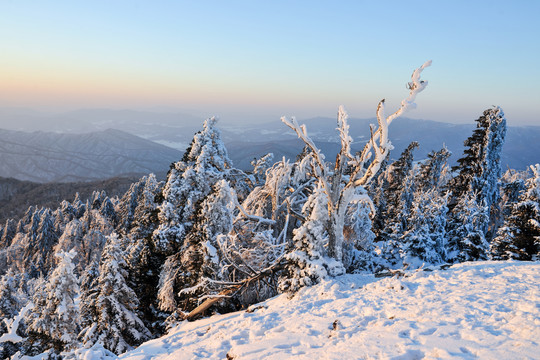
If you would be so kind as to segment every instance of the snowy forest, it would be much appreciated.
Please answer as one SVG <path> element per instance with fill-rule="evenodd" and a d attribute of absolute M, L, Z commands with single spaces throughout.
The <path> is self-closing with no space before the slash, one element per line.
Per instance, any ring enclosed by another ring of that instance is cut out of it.
<path fill-rule="evenodd" d="M 177 323 L 210 315 L 240 310 L 281 293 L 293 294 L 324 279 L 350 273 L 392 274 L 398 271 L 481 260 L 538 260 L 540 255 L 540 164 L 523 171 L 501 169 L 500 158 L 506 135 L 506 120 L 502 109 L 494 106 L 481 113 L 456 165 L 450 168 L 446 162 L 452 154 L 445 148 L 434 149 L 426 159 L 414 159 L 416 141 L 400 154 L 392 154 L 391 123 L 415 105 L 416 97 L 429 84 L 420 77 L 428 62 L 414 71 L 408 86 L 409 94 L 389 116 L 382 99 L 376 109 L 378 123 L 366 131 L 370 139 L 360 153 L 351 153 L 348 116 L 343 107 L 339 107 L 336 126 L 342 149 L 329 161 L 295 118 L 282 118 L 283 126 L 288 126 L 306 146 L 296 159 L 274 159 L 272 153 L 253 160 L 251 173 L 235 168 L 221 139 L 216 117 L 207 119 L 180 160 L 171 165 L 165 181 L 158 181 L 152 173 L 140 179 L 121 197 L 108 197 L 105 192 L 95 192 L 87 203 L 77 198 L 63 201 L 58 209 L 29 207 L 22 219 L 9 219 L 0 229 L 0 359 L 46 354 L 50 359 L 75 358 L 76 349 L 99 346 L 117 355 L 164 334 Z"/>

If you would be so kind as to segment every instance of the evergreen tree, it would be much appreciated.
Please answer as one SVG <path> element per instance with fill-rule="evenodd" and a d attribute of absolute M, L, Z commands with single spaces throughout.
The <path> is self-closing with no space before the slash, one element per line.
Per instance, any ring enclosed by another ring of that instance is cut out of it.
<path fill-rule="evenodd" d="M 99 263 L 96 261 L 92 261 L 86 268 L 80 279 L 80 321 L 81 329 L 86 329 L 90 328 L 96 324 L 98 319 L 97 298 L 99 291 L 98 285 L 99 271 Z M 84 336 L 80 340 L 85 341 Z M 83 334 L 87 332 L 87 331 L 80 333 Z"/>
<path fill-rule="evenodd" d="M 18 283 L 20 276 L 17 276 L 10 268 L 0 279 L 0 336 L 1 336 L 9 331 L 8 325 L 9 321 L 17 315 L 21 309 L 24 300 L 19 298 L 18 293 Z M 19 350 L 19 346 L 10 342 L 0 342 L 0 359 L 8 359 Z"/>
<path fill-rule="evenodd" d="M 328 212 L 326 208 L 327 199 L 320 183 L 315 189 L 312 195 L 309 197 L 302 210 L 306 220 L 299 228 L 294 230 L 293 245 L 293 250 L 288 252 L 286 256 L 287 261 L 284 273 L 280 279 L 279 287 L 281 291 L 294 292 L 304 286 L 310 286 L 316 284 L 322 279 L 327 277 L 332 265 L 332 259 L 325 257 L 324 245 L 328 242 L 328 235 L 325 228 L 328 216 Z"/>
<path fill-rule="evenodd" d="M 168 255 L 173 254 L 180 249 L 186 234 L 194 223 L 201 203 L 210 192 L 214 184 L 224 177 L 225 171 L 231 168 L 231 162 L 221 138 L 220 132 L 215 126 L 217 119 L 212 117 L 206 120 L 202 131 L 196 134 L 190 146 L 186 151 L 182 160 L 171 165 L 162 194 L 163 201 L 159 207 L 159 226 L 154 233 L 153 240 L 157 249 Z"/>
<path fill-rule="evenodd" d="M 410 268 L 417 268 L 427 264 L 440 264 L 446 257 L 446 232 L 447 200 L 446 196 L 440 196 L 437 187 L 428 191 L 417 192 L 410 210 L 408 221 L 408 228 L 404 233 L 401 239 L 402 243 L 401 248 L 404 265 Z"/>
<path fill-rule="evenodd" d="M 343 263 L 345 268 L 348 273 L 353 273 L 363 271 L 370 271 L 374 269 L 373 257 L 374 247 L 373 243 L 375 236 L 372 230 L 372 222 L 370 217 L 371 207 L 365 201 L 355 200 L 350 203 L 347 212 L 345 219 L 345 224 L 344 233 L 345 237 L 344 248 L 344 258 Z"/>
<path fill-rule="evenodd" d="M 412 171 L 413 161 L 413 150 L 418 147 L 418 142 L 412 142 L 402 153 L 399 159 L 390 165 L 387 174 L 387 186 L 383 189 L 385 202 L 385 211 L 381 214 L 383 227 L 377 241 L 382 241 L 382 258 L 386 260 L 388 267 L 392 267 L 401 266 L 401 237 L 408 227 L 407 223 L 408 219 L 409 210 L 412 204 L 415 188 L 414 179 Z"/>
<path fill-rule="evenodd" d="M 134 238 L 146 238 L 152 233 L 156 225 L 157 219 L 154 215 L 157 205 L 155 201 L 156 197 L 161 191 L 161 185 L 157 180 L 154 174 L 142 177 L 139 181 L 131 185 L 129 190 L 127 191 L 119 202 L 117 207 L 118 221 L 117 231 L 121 232 Z"/>
<path fill-rule="evenodd" d="M 236 199 L 236 195 L 225 179 L 217 182 L 211 194 L 202 202 L 197 222 L 187 236 L 183 248 L 179 251 L 180 257 L 173 257 L 174 261 L 167 262 L 167 266 L 177 265 L 176 269 L 169 269 L 163 273 L 162 283 L 174 283 L 174 291 L 160 292 L 161 309 L 171 308 L 167 304 L 174 304 L 181 311 L 189 311 L 196 307 L 200 296 L 214 294 L 219 291 L 219 286 L 215 286 L 215 281 L 224 281 L 221 249 L 217 241 L 217 236 L 221 234 L 228 234 L 232 229 Z M 164 296 L 174 296 L 174 299 L 165 299 Z M 167 276 L 175 276 L 175 279 L 168 279 Z"/>
<path fill-rule="evenodd" d="M 8 330 L 7 329 L 3 320 L 5 319 L 9 319 L 15 316 L 21 308 L 21 302 L 17 295 L 18 281 L 17 277 L 13 271 L 10 268 L 0 279 L 0 335 Z"/>
<path fill-rule="evenodd" d="M 74 267 L 72 260 L 76 253 L 72 251 L 68 253 L 62 252 L 56 255 L 60 260 L 58 266 L 55 268 L 45 286 L 43 294 L 39 293 L 35 298 L 35 302 L 34 307 L 29 314 L 28 330 L 40 335 L 49 343 L 54 344 L 57 350 L 72 349 L 76 344 L 77 336 L 79 332 L 79 310 L 74 300 L 79 293 L 78 280 L 74 272 Z"/>
<path fill-rule="evenodd" d="M 37 232 L 34 249 L 35 253 L 32 259 L 34 264 L 37 265 L 42 274 L 47 274 L 53 265 L 54 259 L 53 247 L 58 241 L 58 235 L 55 230 L 55 220 L 50 209 L 44 209 L 42 212 L 40 221 Z"/>
<path fill-rule="evenodd" d="M 491 246 L 491 251 L 493 259 L 505 259 L 536 260 L 540 259 L 540 164 L 530 167 L 534 175 L 526 181 L 526 191 L 522 194 L 518 203 L 513 206 L 510 214 L 506 219 L 504 226 L 500 228 L 498 233 Z"/>
<path fill-rule="evenodd" d="M 118 220 L 114 204 L 113 203 L 109 197 L 105 197 L 103 200 L 101 205 L 99 209 L 100 214 L 113 226 L 115 226 Z"/>
<path fill-rule="evenodd" d="M 5 224 L 3 233 L 0 241 L 2 245 L 3 249 L 11 245 L 11 242 L 16 233 L 17 224 L 16 223 L 13 219 L 8 219 Z"/>
<path fill-rule="evenodd" d="M 64 230 L 62 234 L 58 240 L 58 242 L 54 248 L 54 253 L 67 252 L 74 250 L 76 256 L 71 260 L 77 269 L 79 274 L 82 273 L 85 267 L 80 254 L 84 253 L 84 249 L 87 245 L 83 243 L 83 227 L 80 221 L 76 219 L 73 219 L 65 225 Z"/>
<path fill-rule="evenodd" d="M 114 230 L 113 225 L 97 210 L 93 210 L 89 205 L 80 220 L 83 232 L 83 236 L 82 245 L 79 251 L 79 268 L 83 269 L 93 261 L 99 262 L 106 242 L 107 236 L 111 234 Z"/>
<path fill-rule="evenodd" d="M 437 152 L 433 151 L 428 154 L 428 159 L 421 164 L 419 171 L 415 179 L 416 186 L 418 191 L 427 191 L 441 187 L 441 176 L 444 170 L 446 164 L 446 160 L 450 157 L 451 153 L 446 147 L 444 147 Z"/>
<path fill-rule="evenodd" d="M 273 153 L 269 153 L 258 159 L 254 159 L 251 163 L 253 167 L 253 174 L 255 186 L 259 186 L 263 185 L 266 177 L 266 171 L 273 165 L 274 155 Z"/>
<path fill-rule="evenodd" d="M 114 233 L 107 237 L 107 242 L 102 256 L 97 287 L 98 291 L 91 305 L 95 310 L 97 317 L 94 323 L 83 330 L 83 340 L 86 346 L 99 343 L 109 350 L 117 354 L 122 353 L 150 338 L 150 333 L 136 314 L 138 299 L 135 293 L 127 284 L 125 278 L 127 274 L 124 257 L 122 240 Z"/>
<path fill-rule="evenodd" d="M 459 165 L 452 169 L 459 172 L 449 183 L 450 196 L 449 207 L 451 211 L 450 228 L 454 229 L 463 225 L 456 219 L 457 215 L 453 208 L 463 199 L 469 197 L 474 193 L 478 204 L 483 204 L 487 209 L 487 217 L 484 223 L 478 223 L 479 229 L 488 241 L 492 238 L 496 231 L 495 226 L 499 211 L 499 181 L 501 173 L 500 159 L 506 133 L 506 120 L 502 111 L 499 107 L 486 110 L 480 118 L 476 120 L 477 126 L 472 135 L 463 143 L 466 147 L 463 158 L 458 160 Z"/>
<path fill-rule="evenodd" d="M 484 230 L 484 226 L 488 221 L 488 209 L 484 202 L 478 203 L 478 197 L 473 193 L 465 193 L 464 197 L 459 199 L 459 202 L 454 206 L 453 213 L 454 224 L 460 224 L 456 227 L 452 227 L 448 234 L 447 262 L 458 262 L 480 260 L 486 260 L 489 248 L 489 244 L 485 237 Z"/>
<path fill-rule="evenodd" d="M 117 230 L 125 234 L 128 241 L 126 256 L 128 275 L 128 284 L 138 295 L 140 302 L 137 314 L 149 329 L 156 333 L 161 333 L 162 329 L 158 320 L 159 314 L 157 310 L 157 287 L 160 271 L 164 261 L 164 255 L 156 250 L 151 236 L 157 225 L 157 206 L 155 199 L 161 189 L 161 184 L 156 181 L 155 175 L 151 174 L 142 178 L 136 183 L 132 185 L 130 189 L 124 196 L 118 205 L 120 218 Z"/>

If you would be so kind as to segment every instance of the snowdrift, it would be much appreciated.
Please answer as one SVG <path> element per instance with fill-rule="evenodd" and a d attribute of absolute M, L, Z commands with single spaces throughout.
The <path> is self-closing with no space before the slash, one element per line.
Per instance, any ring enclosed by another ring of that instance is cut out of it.
<path fill-rule="evenodd" d="M 406 272 L 404 276 L 376 278 L 372 275 L 348 275 L 325 281 L 318 285 L 303 289 L 291 298 L 281 295 L 251 307 L 246 311 L 214 316 L 193 322 L 183 322 L 164 337 L 150 341 L 119 358 L 128 360 L 168 359 L 348 359 L 537 359 L 540 349 L 540 262 L 476 262 L 456 265 L 444 270 L 423 270 Z"/>

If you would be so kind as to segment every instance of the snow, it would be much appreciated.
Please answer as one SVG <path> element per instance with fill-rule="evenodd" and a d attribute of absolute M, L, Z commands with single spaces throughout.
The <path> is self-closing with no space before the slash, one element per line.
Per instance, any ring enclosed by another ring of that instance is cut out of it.
<path fill-rule="evenodd" d="M 444 270 L 439 269 L 410 271 L 403 276 L 376 278 L 372 275 L 344 275 L 301 290 L 291 298 L 284 294 L 253 306 L 247 311 L 214 316 L 193 322 L 184 321 L 161 338 L 150 341 L 119 357 L 125 360 L 168 359 L 223 359 L 227 356 L 238 359 L 388 359 L 537 359 L 540 347 L 540 262 L 498 262 L 486 261 L 456 265 Z"/>

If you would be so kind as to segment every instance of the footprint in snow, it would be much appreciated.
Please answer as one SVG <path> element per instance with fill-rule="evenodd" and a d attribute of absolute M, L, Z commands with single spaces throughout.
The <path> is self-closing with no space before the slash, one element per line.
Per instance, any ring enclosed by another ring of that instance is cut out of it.
<path fill-rule="evenodd" d="M 409 338 L 410 336 L 410 330 L 403 330 L 398 333 L 398 336 L 401 338 Z"/>
<path fill-rule="evenodd" d="M 432 328 L 428 329 L 420 333 L 420 335 L 431 335 L 436 332 L 437 329 L 435 328 Z"/>

